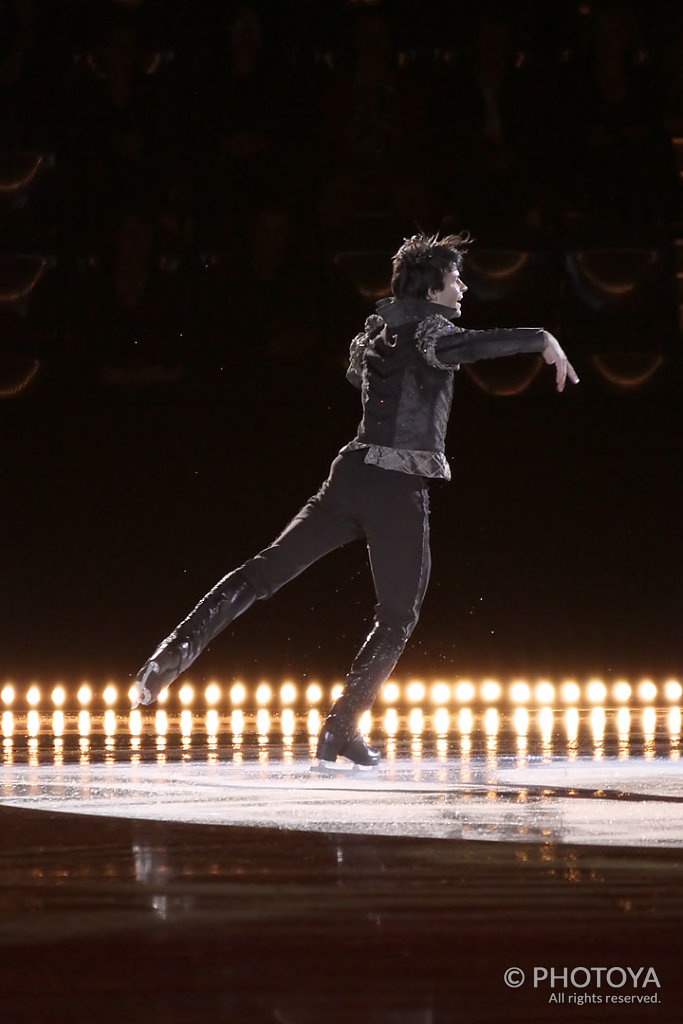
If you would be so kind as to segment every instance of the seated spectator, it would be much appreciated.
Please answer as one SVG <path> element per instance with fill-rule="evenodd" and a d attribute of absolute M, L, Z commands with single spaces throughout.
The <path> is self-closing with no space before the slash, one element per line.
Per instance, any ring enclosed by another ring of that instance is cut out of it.
<path fill-rule="evenodd" d="M 224 39 L 215 47 L 215 62 L 200 78 L 196 108 L 195 141 L 202 165 L 201 176 L 206 185 L 205 206 L 208 218 L 215 216 L 216 209 L 227 204 L 241 210 L 255 201 L 283 171 L 284 151 L 282 146 L 281 121 L 283 86 L 280 67 L 267 38 L 267 27 L 255 6 L 242 5 L 222 19 L 221 30 Z"/>
<path fill-rule="evenodd" d="M 78 317 L 76 328 L 81 359 L 108 382 L 132 386 L 169 382 L 183 375 L 187 341 L 181 293 L 176 280 L 177 263 L 164 252 L 161 244 L 162 232 L 158 219 L 144 203 L 132 206 L 113 227 L 96 286 L 92 291 L 88 323 Z"/>
<path fill-rule="evenodd" d="M 349 62 L 340 60 L 328 79 L 322 98 L 321 151 L 326 155 L 320 201 L 321 226 L 331 247 L 341 225 L 356 213 L 380 211 L 391 215 L 403 226 L 434 220 L 433 192 L 429 183 L 433 149 L 430 145 L 430 116 L 425 94 L 418 80 L 397 66 L 390 22 L 382 10 L 360 12 L 355 25 Z"/>
<path fill-rule="evenodd" d="M 442 85 L 441 101 L 445 109 L 453 111 L 452 117 L 444 123 L 443 146 L 449 191 L 449 201 L 479 239 L 492 244 L 527 244 L 543 225 L 545 200 L 545 164 L 543 141 L 544 107 L 544 84 L 527 51 L 517 45 L 515 27 L 507 11 L 497 5 L 485 5 L 476 15 L 470 33 L 459 39 L 463 53 L 452 74 Z"/>
<path fill-rule="evenodd" d="M 603 241 L 639 242 L 653 239 L 667 230 L 675 202 L 676 178 L 671 142 L 663 122 L 663 98 L 652 58 L 642 44 L 635 12 L 619 4 L 604 4 L 589 21 L 586 51 L 567 65 L 561 79 L 557 102 L 557 169 L 564 183 L 563 205 L 568 233 Z"/>
<path fill-rule="evenodd" d="M 319 342 L 319 300 L 312 258 L 307 262 L 302 255 L 312 250 L 301 239 L 301 229 L 286 202 L 272 196 L 248 213 L 240 244 L 236 245 L 234 236 L 228 239 L 221 257 L 211 269 L 211 293 L 205 297 L 206 314 L 203 319 L 204 336 L 198 340 L 210 367 L 222 367 L 230 379 L 232 369 L 238 369 L 241 377 L 248 380 L 250 367 L 259 372 L 259 380 L 265 385 L 268 379 L 267 368 L 271 364 L 275 373 L 273 382 L 281 392 L 280 375 L 302 358 L 309 358 Z"/>

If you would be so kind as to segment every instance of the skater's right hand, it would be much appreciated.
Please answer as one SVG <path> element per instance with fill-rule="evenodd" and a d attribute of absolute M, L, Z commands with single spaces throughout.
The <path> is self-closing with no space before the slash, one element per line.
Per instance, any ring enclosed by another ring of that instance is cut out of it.
<path fill-rule="evenodd" d="M 559 392 L 563 391 L 567 377 L 575 384 L 579 384 L 579 379 L 577 374 L 557 340 L 551 333 L 544 331 L 545 344 L 541 354 L 546 363 L 550 365 L 554 365 L 556 370 L 556 385 Z"/>

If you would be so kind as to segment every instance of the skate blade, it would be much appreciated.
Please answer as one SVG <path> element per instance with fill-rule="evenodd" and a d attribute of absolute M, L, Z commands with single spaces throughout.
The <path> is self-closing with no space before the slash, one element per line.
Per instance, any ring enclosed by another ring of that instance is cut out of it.
<path fill-rule="evenodd" d="M 335 762 L 317 760 L 310 768 L 311 773 L 329 777 L 346 777 L 358 774 L 369 775 L 371 776 L 377 774 L 379 765 L 360 765 L 344 757 L 339 756 Z"/>
<path fill-rule="evenodd" d="M 354 763 L 345 758 L 339 757 L 334 761 L 327 761 L 318 759 L 311 765 L 310 769 L 311 773 L 329 777 L 337 777 L 345 775 L 349 775 L 353 773 Z"/>

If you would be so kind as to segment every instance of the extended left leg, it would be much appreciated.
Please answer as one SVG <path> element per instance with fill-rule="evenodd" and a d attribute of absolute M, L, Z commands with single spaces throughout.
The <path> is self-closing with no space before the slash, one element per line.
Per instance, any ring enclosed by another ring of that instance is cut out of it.
<path fill-rule="evenodd" d="M 137 694 L 134 704 L 148 704 L 156 700 L 161 690 L 188 668 L 214 638 L 257 600 L 266 599 L 324 555 L 362 536 L 362 529 L 344 505 L 345 481 L 348 470 L 349 456 L 337 458 L 331 468 L 330 475 L 319 491 L 300 511 L 270 546 L 224 577 L 202 598 L 192 611 L 159 645 L 137 674 L 135 686 Z"/>

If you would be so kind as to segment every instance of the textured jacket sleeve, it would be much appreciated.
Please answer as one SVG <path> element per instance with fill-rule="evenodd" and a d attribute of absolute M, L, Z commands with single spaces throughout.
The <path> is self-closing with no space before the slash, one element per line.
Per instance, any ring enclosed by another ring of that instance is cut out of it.
<path fill-rule="evenodd" d="M 385 325 L 384 319 L 376 314 L 367 317 L 363 330 L 353 338 L 350 346 L 349 357 L 349 364 L 346 375 L 348 381 L 357 388 L 361 388 L 362 382 L 363 356 L 368 345 L 381 331 Z"/>
<path fill-rule="evenodd" d="M 422 321 L 416 332 L 416 340 L 423 355 L 429 364 L 442 369 L 456 369 L 460 364 L 522 353 L 541 353 L 545 343 L 543 328 L 495 328 L 487 330 L 465 330 L 454 325 L 438 314 Z"/>

